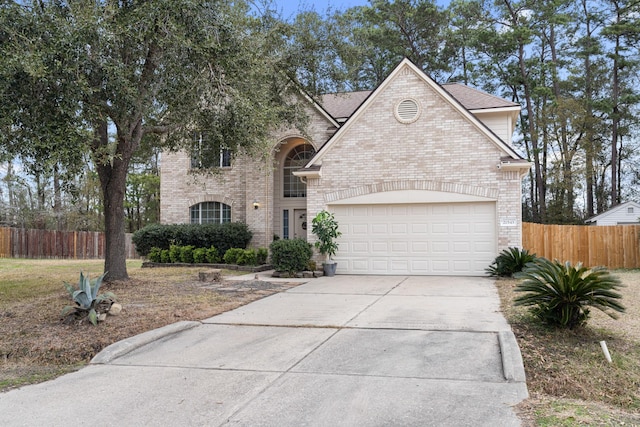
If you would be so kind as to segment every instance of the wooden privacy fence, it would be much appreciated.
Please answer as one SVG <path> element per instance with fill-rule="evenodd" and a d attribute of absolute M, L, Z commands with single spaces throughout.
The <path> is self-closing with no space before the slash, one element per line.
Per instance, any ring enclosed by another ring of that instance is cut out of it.
<path fill-rule="evenodd" d="M 588 267 L 603 266 L 613 269 L 618 268 L 640 268 L 640 225 L 594 226 L 570 225 L 553 225 L 529 223 L 522 223 L 522 229 L 523 247 L 533 253 L 551 260 L 568 261 L 574 263 L 581 262 Z"/>
<path fill-rule="evenodd" d="M 105 239 L 103 232 L 41 230 L 0 227 L 0 257 L 19 258 L 51 258 L 74 259 L 87 259 L 104 258 Z M 125 234 L 126 258 L 138 258 L 134 245 L 131 240 L 131 234 Z"/>

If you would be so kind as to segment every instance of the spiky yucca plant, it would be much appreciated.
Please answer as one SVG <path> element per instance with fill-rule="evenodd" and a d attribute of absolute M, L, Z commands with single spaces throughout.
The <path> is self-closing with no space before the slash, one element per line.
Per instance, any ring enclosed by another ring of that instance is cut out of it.
<path fill-rule="evenodd" d="M 491 265 L 484 270 L 491 276 L 510 277 L 516 273 L 522 271 L 526 264 L 536 260 L 536 254 L 531 254 L 525 249 L 521 249 L 514 247 L 510 247 L 504 250 L 499 254 Z"/>
<path fill-rule="evenodd" d="M 91 323 L 97 326 L 98 310 L 101 305 L 107 305 L 106 312 L 116 299 L 114 294 L 110 292 L 98 294 L 101 285 L 106 273 L 103 274 L 97 278 L 92 280 L 81 272 L 79 282 L 78 289 L 74 288 L 71 284 L 64 282 L 65 287 L 75 304 L 74 306 L 67 306 L 63 308 L 62 313 L 63 318 L 75 314 L 83 317 L 86 315 Z"/>
<path fill-rule="evenodd" d="M 528 264 L 523 271 L 514 276 L 525 280 L 516 286 L 515 291 L 525 293 L 515 299 L 515 305 L 530 306 L 534 315 L 546 323 L 564 328 L 572 328 L 584 325 L 590 316 L 589 307 L 597 308 L 613 318 L 617 317 L 616 312 L 622 313 L 626 310 L 619 301 L 623 296 L 615 291 L 622 286 L 619 280 L 602 267 L 590 269 L 579 263 L 573 266 L 568 262 L 563 264 L 557 261 L 552 262 L 544 258 L 538 258 L 533 262 Z"/>

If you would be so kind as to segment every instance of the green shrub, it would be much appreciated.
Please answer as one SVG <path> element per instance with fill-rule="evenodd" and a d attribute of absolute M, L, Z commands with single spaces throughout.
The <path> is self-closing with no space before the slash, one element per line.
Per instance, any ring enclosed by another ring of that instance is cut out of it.
<path fill-rule="evenodd" d="M 191 245 L 187 245 L 189 246 L 182 246 L 180 249 L 180 261 L 183 263 L 193 263 L 194 259 L 193 252 L 195 248 Z"/>
<path fill-rule="evenodd" d="M 81 271 L 78 287 L 77 289 L 65 281 L 64 284 L 65 288 L 74 302 L 74 306 L 67 306 L 63 308 L 62 313 L 63 318 L 70 316 L 76 316 L 80 318 L 88 318 L 93 325 L 97 325 L 98 319 L 98 312 L 108 312 L 111 306 L 116 299 L 114 294 L 110 292 L 99 294 L 98 293 L 106 272 L 94 280 L 90 280 L 88 274 L 86 277 Z"/>
<path fill-rule="evenodd" d="M 256 265 L 257 263 L 257 254 L 255 250 L 253 249 L 245 249 L 239 255 L 236 261 L 237 265 Z"/>
<path fill-rule="evenodd" d="M 142 256 L 147 256 L 153 247 L 157 247 L 161 249 L 168 249 L 171 238 L 169 235 L 169 228 L 165 225 L 155 224 L 151 224 L 133 233 L 132 237 L 132 241 L 135 245 L 137 253 Z"/>
<path fill-rule="evenodd" d="M 302 239 L 281 239 L 271 243 L 270 248 L 272 264 L 277 271 L 292 274 L 300 271 L 304 271 L 308 266 L 313 253 L 311 245 Z"/>
<path fill-rule="evenodd" d="M 147 256 L 150 262 L 160 263 L 162 262 L 161 257 L 162 250 L 160 248 L 154 247 L 153 246 Z"/>
<path fill-rule="evenodd" d="M 193 250 L 193 262 L 199 264 L 203 263 L 207 263 L 207 253 L 208 249 L 206 248 L 197 248 Z"/>
<path fill-rule="evenodd" d="M 257 257 L 256 261 L 257 265 L 263 265 L 267 263 L 268 255 L 268 249 L 266 248 L 258 248 L 256 256 L 258 256 Z"/>
<path fill-rule="evenodd" d="M 224 253 L 223 258 L 224 262 L 227 264 L 238 264 L 238 258 L 243 254 L 244 250 L 245 249 L 237 248 L 230 248 Z"/>
<path fill-rule="evenodd" d="M 211 246 L 211 247 L 207 249 L 206 258 L 207 262 L 210 263 L 218 263 L 220 262 L 220 258 L 218 252 L 218 250 L 213 246 Z"/>
<path fill-rule="evenodd" d="M 149 225 L 133 233 L 132 239 L 138 253 L 142 256 L 146 256 L 153 246 L 162 249 L 169 249 L 172 244 L 183 246 L 193 246 L 197 248 L 215 246 L 222 254 L 231 248 L 246 248 L 253 235 L 245 223 L 230 222 L 222 224 L 157 224 Z"/>
<path fill-rule="evenodd" d="M 161 263 L 171 263 L 170 252 L 168 249 L 165 249 L 161 250 Z"/>
<path fill-rule="evenodd" d="M 169 254 L 170 262 L 173 263 L 177 263 L 181 262 L 181 247 L 177 245 L 171 245 L 169 249 Z"/>
<path fill-rule="evenodd" d="M 619 302 L 623 295 L 615 291 L 622 286 L 619 280 L 603 268 L 588 269 L 579 263 L 574 267 L 568 262 L 563 264 L 557 261 L 552 262 L 544 258 L 539 258 L 527 265 L 522 272 L 514 276 L 525 280 L 516 286 L 515 291 L 525 293 L 514 300 L 515 305 L 530 306 L 533 314 L 547 324 L 571 329 L 585 324 L 590 314 L 588 307 L 594 307 L 615 318 L 617 312 L 624 312 L 625 308 Z"/>
<path fill-rule="evenodd" d="M 499 254 L 491 265 L 484 270 L 491 276 L 504 277 L 511 277 L 516 273 L 521 272 L 528 263 L 533 262 L 536 258 L 536 254 L 531 254 L 525 249 L 520 249 L 515 247 L 511 247 L 504 250 Z"/>

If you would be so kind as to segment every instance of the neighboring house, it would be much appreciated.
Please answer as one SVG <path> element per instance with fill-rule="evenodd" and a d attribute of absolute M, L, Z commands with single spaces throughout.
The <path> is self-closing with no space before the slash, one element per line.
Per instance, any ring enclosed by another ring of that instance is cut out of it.
<path fill-rule="evenodd" d="M 588 224 L 601 226 L 610 225 L 619 225 L 632 224 L 636 225 L 640 224 L 640 204 L 635 202 L 628 202 L 617 205 L 598 215 L 590 218 L 585 221 Z"/>
<path fill-rule="evenodd" d="M 502 249 L 521 246 L 521 179 L 531 166 L 511 147 L 511 139 L 520 109 L 520 105 L 459 84 L 438 85 L 406 58 L 375 91 L 325 95 L 318 104 L 307 98 L 310 121 L 306 134 L 291 128 L 274 135 L 274 146 L 266 162 L 239 155 L 233 158 L 220 148 L 219 175 L 207 178 L 187 172 L 198 165 L 184 152 L 163 154 L 161 170 L 161 222 L 168 223 L 244 221 L 254 233 L 252 247 L 268 246 L 274 238 L 303 238 L 313 243 L 310 221 L 323 208 L 335 213 L 342 233 L 336 258 L 340 274 L 485 275 L 485 269 Z"/>

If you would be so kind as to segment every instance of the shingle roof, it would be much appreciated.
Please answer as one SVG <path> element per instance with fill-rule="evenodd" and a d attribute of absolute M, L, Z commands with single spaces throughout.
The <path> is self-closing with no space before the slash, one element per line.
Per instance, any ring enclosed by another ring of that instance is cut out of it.
<path fill-rule="evenodd" d="M 459 83 L 449 83 L 442 85 L 443 89 L 469 110 L 515 107 L 520 105 L 515 103 Z M 322 95 L 320 99 L 320 103 L 325 110 L 333 117 L 337 120 L 341 121 L 351 116 L 360 105 L 364 102 L 372 91 L 358 91 L 354 92 L 338 93 Z"/>
<path fill-rule="evenodd" d="M 448 83 L 442 85 L 443 89 L 451 95 L 467 109 L 469 110 L 486 109 L 498 108 L 517 107 L 519 104 L 509 101 L 499 97 L 459 83 Z"/>
<path fill-rule="evenodd" d="M 372 91 L 358 91 L 354 92 L 327 94 L 321 96 L 320 103 L 325 110 L 333 117 L 338 120 L 350 117 L 369 95 Z"/>

